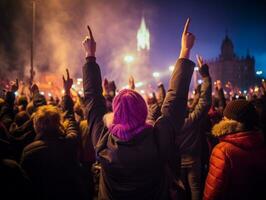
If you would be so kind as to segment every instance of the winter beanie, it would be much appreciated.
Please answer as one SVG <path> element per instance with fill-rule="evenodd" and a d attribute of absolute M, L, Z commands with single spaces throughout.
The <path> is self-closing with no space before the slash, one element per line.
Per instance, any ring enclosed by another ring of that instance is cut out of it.
<path fill-rule="evenodd" d="M 251 129 L 253 128 L 257 121 L 258 117 L 255 108 L 252 103 L 242 99 L 238 100 L 234 100 L 227 104 L 223 113 L 226 118 L 234 120 L 240 122 L 244 124 L 246 128 Z"/>
<path fill-rule="evenodd" d="M 150 126 L 146 124 L 146 120 L 147 116 L 148 113 L 146 104 L 144 100 L 140 94 L 133 90 L 127 89 L 123 89 L 125 90 L 120 91 L 118 95 L 114 98 L 113 105 L 114 118 L 111 126 L 109 129 L 113 135 L 114 135 L 118 138 L 124 141 L 128 141 L 129 140 L 139 133 L 145 128 L 150 127 Z"/>

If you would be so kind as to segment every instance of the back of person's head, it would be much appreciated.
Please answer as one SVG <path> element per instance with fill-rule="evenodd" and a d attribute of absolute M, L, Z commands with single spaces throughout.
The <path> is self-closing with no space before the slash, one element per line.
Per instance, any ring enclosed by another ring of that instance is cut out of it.
<path fill-rule="evenodd" d="M 33 123 L 35 131 L 37 135 L 50 135 L 50 136 L 60 132 L 60 128 L 62 127 L 61 122 L 61 115 L 60 111 L 57 107 L 50 105 L 46 105 L 44 106 L 40 106 L 34 114 L 33 117 Z"/>
<path fill-rule="evenodd" d="M 13 92 L 9 91 L 6 93 L 5 100 L 5 102 L 8 104 L 13 104 L 15 100 L 15 94 Z"/>
<path fill-rule="evenodd" d="M 55 99 L 51 96 L 48 100 L 47 104 L 49 105 L 53 105 L 56 106 L 56 104 Z"/>
<path fill-rule="evenodd" d="M 29 120 L 29 118 L 28 114 L 24 111 L 19 111 L 21 112 L 17 113 L 14 119 L 14 121 L 18 127 L 19 127 L 25 123 L 25 122 Z"/>
<path fill-rule="evenodd" d="M 34 93 L 33 100 L 33 105 L 36 110 L 39 106 L 47 105 L 45 104 L 47 104 L 46 99 L 44 96 L 38 93 L 36 93 L 35 95 Z"/>
<path fill-rule="evenodd" d="M 237 121 L 244 125 L 245 129 L 250 130 L 251 130 L 257 125 L 258 119 L 258 115 L 254 106 L 251 102 L 247 101 L 248 100 L 238 99 L 240 100 L 235 100 L 228 103 L 225 108 L 223 112 L 223 115 L 228 119 Z"/>
<path fill-rule="evenodd" d="M 127 140 L 131 139 L 134 135 L 135 134 L 137 134 L 138 130 L 145 126 L 148 112 L 147 110 L 147 106 L 144 99 L 143 98 L 139 93 L 133 90 L 127 89 L 123 89 L 125 90 L 120 91 L 118 95 L 114 98 L 113 105 L 113 119 L 111 128 L 111 132 L 119 138 L 123 140 Z"/>
<path fill-rule="evenodd" d="M 28 106 L 28 101 L 26 97 L 27 96 L 20 96 L 17 101 L 17 105 L 22 107 L 22 110 L 26 110 L 27 104 Z"/>

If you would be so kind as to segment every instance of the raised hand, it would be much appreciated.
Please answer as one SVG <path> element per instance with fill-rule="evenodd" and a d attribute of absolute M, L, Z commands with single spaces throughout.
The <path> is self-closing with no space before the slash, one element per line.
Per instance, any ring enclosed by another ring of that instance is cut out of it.
<path fill-rule="evenodd" d="M 30 86 L 30 90 L 31 94 L 34 94 L 32 95 L 39 93 L 39 89 L 37 85 L 34 83 L 34 84 Z"/>
<path fill-rule="evenodd" d="M 87 26 L 89 33 L 89 37 L 87 36 L 83 42 L 84 49 L 86 54 L 86 57 L 91 57 L 89 56 L 95 57 L 96 47 L 96 43 L 93 36 L 92 32 L 89 26 Z"/>
<path fill-rule="evenodd" d="M 67 77 L 67 78 L 66 80 L 63 74 L 63 84 L 65 92 L 65 94 L 70 95 L 70 90 L 73 84 L 73 79 L 71 78 L 70 77 L 68 69 L 66 69 Z"/>
<path fill-rule="evenodd" d="M 135 83 L 134 78 L 135 77 L 131 76 L 129 78 L 129 88 L 133 90 L 135 89 Z"/>
<path fill-rule="evenodd" d="M 219 80 L 217 80 L 216 83 L 218 89 L 220 90 L 222 87 L 222 82 Z"/>
<path fill-rule="evenodd" d="M 199 71 L 202 77 L 208 77 L 209 75 L 209 68 L 207 64 L 204 64 L 204 62 L 202 56 L 196 55 L 197 61 L 199 67 Z"/>
<path fill-rule="evenodd" d="M 153 92 L 149 94 L 146 94 L 146 101 L 148 105 L 151 105 L 157 103 L 157 100 L 155 92 Z"/>
<path fill-rule="evenodd" d="M 203 65 L 203 60 L 202 56 L 200 56 L 197 54 L 196 56 L 198 65 L 200 69 Z"/>
<path fill-rule="evenodd" d="M 103 91 L 103 95 L 105 96 L 109 94 L 109 83 L 107 79 L 105 78 L 102 85 Z"/>
<path fill-rule="evenodd" d="M 12 92 L 16 92 L 19 88 L 19 83 L 17 78 L 14 84 L 13 82 L 11 85 L 11 90 Z"/>
<path fill-rule="evenodd" d="M 181 49 L 179 58 L 184 58 L 189 59 L 190 51 L 192 48 L 194 44 L 195 38 L 195 36 L 191 33 L 188 31 L 190 23 L 190 18 L 188 18 L 184 27 L 184 28 L 181 41 Z"/>

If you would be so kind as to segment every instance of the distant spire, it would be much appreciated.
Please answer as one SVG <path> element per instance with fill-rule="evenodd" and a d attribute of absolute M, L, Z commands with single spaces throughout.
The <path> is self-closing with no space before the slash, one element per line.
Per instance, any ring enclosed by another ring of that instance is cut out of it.
<path fill-rule="evenodd" d="M 145 50 L 149 50 L 150 48 L 150 34 L 145 22 L 145 18 L 143 17 L 142 16 L 140 27 L 137 33 L 137 49 L 138 51 Z"/>

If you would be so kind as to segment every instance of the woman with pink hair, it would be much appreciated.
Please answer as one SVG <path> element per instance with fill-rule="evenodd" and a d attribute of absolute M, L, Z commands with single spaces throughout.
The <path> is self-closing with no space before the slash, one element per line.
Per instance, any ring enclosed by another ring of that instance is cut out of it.
<path fill-rule="evenodd" d="M 113 101 L 113 113 L 109 114 L 105 117 L 107 111 L 104 98 L 102 94 L 102 82 L 100 69 L 96 61 L 95 53 L 96 49 L 96 43 L 89 27 L 90 36 L 83 41 L 83 45 L 86 53 L 86 62 L 83 68 L 83 82 L 89 133 L 91 135 L 97 159 L 101 165 L 100 181 L 99 186 L 99 199 L 164 199 L 171 199 L 173 195 L 170 191 L 171 185 L 173 183 L 178 163 L 178 159 L 177 148 L 175 144 L 175 136 L 180 130 L 184 121 L 186 112 L 186 108 L 189 85 L 195 64 L 189 60 L 190 51 L 194 44 L 195 36 L 191 33 L 188 30 L 190 20 L 188 18 L 182 36 L 182 41 L 180 55 L 177 61 L 169 84 L 169 88 L 164 102 L 162 106 L 162 115 L 153 126 L 146 123 L 147 114 L 148 114 L 146 103 L 140 94 L 133 90 L 127 89 L 120 91 Z"/>

